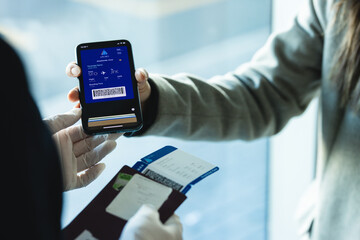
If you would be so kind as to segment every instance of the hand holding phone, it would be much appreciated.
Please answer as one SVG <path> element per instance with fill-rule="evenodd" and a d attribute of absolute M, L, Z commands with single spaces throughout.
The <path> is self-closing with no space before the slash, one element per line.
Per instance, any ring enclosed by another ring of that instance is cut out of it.
<path fill-rule="evenodd" d="M 139 130 L 142 126 L 142 122 L 141 107 L 135 74 L 135 69 L 130 42 L 126 40 L 118 40 L 116 41 L 99 42 L 79 44 L 76 48 L 76 52 L 78 64 L 81 68 L 81 73 L 79 77 L 80 87 L 80 101 L 83 112 L 82 115 L 82 123 L 84 130 L 87 134 L 96 134 L 114 132 L 129 132 Z"/>
<path fill-rule="evenodd" d="M 139 68 L 135 70 L 135 77 L 137 81 L 138 88 L 140 99 L 140 100 L 142 107 L 142 111 L 144 111 L 144 106 L 147 101 L 150 97 L 151 93 L 151 87 L 148 81 L 149 77 L 149 75 L 147 71 L 143 68 Z M 81 73 L 81 68 L 75 63 L 77 62 L 70 62 L 67 66 L 65 70 L 67 76 L 74 78 L 78 78 L 79 77 Z M 69 91 L 68 96 L 67 96 L 69 101 L 71 102 L 78 103 L 73 107 L 77 108 L 80 108 L 79 87 L 77 86 L 75 87 Z"/>

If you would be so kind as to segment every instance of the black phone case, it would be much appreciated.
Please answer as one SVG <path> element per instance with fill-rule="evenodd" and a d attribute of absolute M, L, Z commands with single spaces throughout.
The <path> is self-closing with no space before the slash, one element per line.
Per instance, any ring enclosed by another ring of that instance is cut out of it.
<path fill-rule="evenodd" d="M 137 97 L 137 108 L 139 109 L 139 113 L 136 115 L 139 119 L 139 123 L 135 126 L 130 128 L 120 128 L 95 130 L 91 128 L 87 127 L 88 122 L 87 121 L 87 115 L 84 113 L 88 112 L 84 108 L 87 104 L 85 103 L 85 99 L 83 91 L 84 87 L 83 76 L 81 72 L 81 76 L 78 78 L 79 82 L 80 89 L 79 93 L 80 97 L 80 103 L 82 110 L 83 110 L 83 114 L 81 118 L 83 128 L 85 133 L 89 135 L 103 134 L 121 132 L 128 132 L 132 133 L 140 130 L 143 126 L 142 110 L 141 109 L 140 97 L 137 86 L 133 89 L 136 97 Z M 124 42 L 127 44 L 123 45 L 128 47 L 128 56 L 130 60 L 130 64 L 134 69 L 133 75 L 135 72 L 135 67 L 133 59 L 132 48 L 131 44 L 128 40 L 122 39 L 124 40 L 119 40 L 100 42 L 85 43 L 79 44 L 76 48 L 76 57 L 79 65 L 81 65 L 81 59 L 79 55 L 81 46 L 89 46 L 89 49 L 95 49 L 104 47 L 116 47 L 116 43 L 120 42 Z M 93 105 L 95 103 L 90 103 Z M 96 46 L 96 48 L 92 47 Z"/>

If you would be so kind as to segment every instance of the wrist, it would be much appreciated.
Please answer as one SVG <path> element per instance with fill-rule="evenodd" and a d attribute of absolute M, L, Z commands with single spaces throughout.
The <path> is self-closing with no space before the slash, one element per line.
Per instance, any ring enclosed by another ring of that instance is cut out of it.
<path fill-rule="evenodd" d="M 140 136 L 142 135 L 152 126 L 156 119 L 158 113 L 159 93 L 157 86 L 151 78 L 149 78 L 148 81 L 151 91 L 149 96 L 147 100 L 141 104 L 142 108 L 143 126 L 139 131 L 130 133 L 126 133 L 123 135 L 127 137 L 136 136 Z"/>

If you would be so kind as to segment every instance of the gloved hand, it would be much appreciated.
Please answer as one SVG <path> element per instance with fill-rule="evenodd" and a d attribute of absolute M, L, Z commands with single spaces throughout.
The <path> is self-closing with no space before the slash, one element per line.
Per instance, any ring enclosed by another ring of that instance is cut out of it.
<path fill-rule="evenodd" d="M 162 224 L 160 220 L 158 211 L 150 205 L 143 205 L 132 218 L 130 218 L 124 228 L 120 237 L 120 240 L 182 240 L 182 225 L 178 216 L 174 215 L 169 218 L 165 224 Z"/>
<path fill-rule="evenodd" d="M 99 135 L 93 136 L 89 136 L 84 133 L 81 125 L 72 126 L 81 118 L 81 109 L 73 109 L 66 113 L 53 116 L 44 120 L 53 135 L 53 139 L 57 147 L 62 167 L 64 190 L 65 191 L 86 186 L 98 177 L 105 168 L 105 164 L 99 162 L 117 146 L 115 140 L 122 134 Z M 82 172 L 81 175 L 77 173 Z"/>

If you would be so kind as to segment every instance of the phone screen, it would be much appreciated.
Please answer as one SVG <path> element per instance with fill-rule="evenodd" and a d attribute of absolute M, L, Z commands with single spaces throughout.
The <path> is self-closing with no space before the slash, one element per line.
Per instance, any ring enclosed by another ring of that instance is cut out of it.
<path fill-rule="evenodd" d="M 78 45 L 76 50 L 78 63 L 82 70 L 82 74 L 79 78 L 80 82 L 80 100 L 82 108 L 82 122 L 85 132 L 89 134 L 99 133 L 135 131 L 140 129 L 142 125 L 142 118 L 137 83 L 134 75 L 135 70 L 130 43 L 126 40 L 104 42 L 86 43 Z"/>

